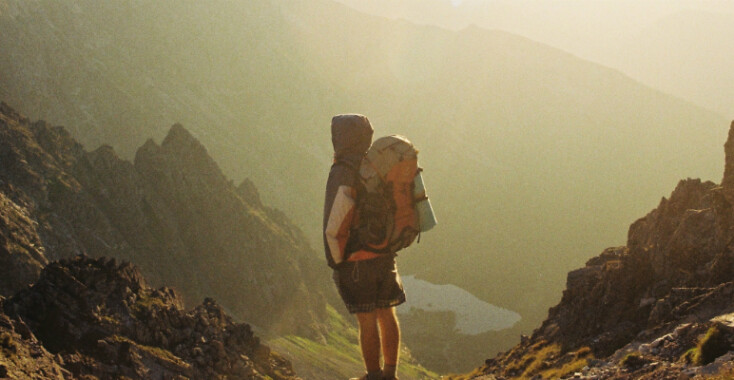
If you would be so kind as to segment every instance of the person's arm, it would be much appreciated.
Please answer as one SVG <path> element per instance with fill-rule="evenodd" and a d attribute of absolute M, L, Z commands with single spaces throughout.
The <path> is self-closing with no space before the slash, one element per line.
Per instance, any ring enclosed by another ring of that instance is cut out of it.
<path fill-rule="evenodd" d="M 332 204 L 329 213 L 327 221 L 325 225 L 324 231 L 327 253 L 333 261 L 334 265 L 338 265 L 344 260 L 345 254 L 345 249 L 347 242 L 354 213 L 355 204 L 353 187 L 344 185 L 340 185 L 337 190 Z"/>

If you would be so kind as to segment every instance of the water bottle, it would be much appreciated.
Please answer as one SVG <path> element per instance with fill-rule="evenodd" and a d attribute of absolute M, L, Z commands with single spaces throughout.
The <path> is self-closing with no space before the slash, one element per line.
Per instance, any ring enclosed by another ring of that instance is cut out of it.
<path fill-rule="evenodd" d="M 433 228 L 437 223 L 435 215 L 429 199 L 426 194 L 426 191 L 422 175 L 422 171 L 420 168 L 414 179 L 414 198 L 416 202 L 415 208 L 418 215 L 419 229 L 422 233 Z"/>

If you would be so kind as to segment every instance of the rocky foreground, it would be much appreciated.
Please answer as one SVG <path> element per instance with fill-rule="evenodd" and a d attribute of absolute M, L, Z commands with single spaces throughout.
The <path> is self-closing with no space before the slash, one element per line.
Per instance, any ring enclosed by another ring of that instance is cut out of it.
<path fill-rule="evenodd" d="M 549 316 L 530 337 L 524 337 L 518 346 L 491 359 L 471 374 L 455 377 L 459 379 L 546 378 L 639 379 L 734 378 L 734 122 L 725 146 L 726 156 L 725 174 L 721 185 L 694 179 L 682 180 L 669 198 L 663 198 L 657 208 L 631 225 L 626 246 L 607 249 L 600 255 L 588 261 L 585 267 L 569 273 L 561 302 L 549 310 Z"/>
<path fill-rule="evenodd" d="M 101 379 L 122 378 L 145 379 L 209 379 L 226 378 L 249 379 L 296 379 L 289 362 L 260 343 L 247 324 L 234 322 L 213 299 L 205 299 L 202 304 L 190 310 L 183 310 L 181 298 L 170 288 L 151 289 L 135 266 L 112 259 L 79 256 L 49 264 L 41 273 L 39 280 L 32 286 L 7 299 L 0 298 L 0 378 L 32 379 Z"/>

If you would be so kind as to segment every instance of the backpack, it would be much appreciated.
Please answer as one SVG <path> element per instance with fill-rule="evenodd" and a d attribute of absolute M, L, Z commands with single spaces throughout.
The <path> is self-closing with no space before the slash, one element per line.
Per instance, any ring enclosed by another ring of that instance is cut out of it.
<path fill-rule="evenodd" d="M 356 218 L 351 230 L 356 239 L 359 248 L 376 253 L 394 253 L 411 245 L 422 230 L 416 204 L 427 199 L 420 174 L 421 170 L 418 166 L 417 156 L 418 152 L 410 141 L 401 136 L 391 135 L 375 140 L 364 157 L 359 168 L 356 203 Z M 423 230 L 429 229 L 436 223 L 433 218 L 433 224 Z"/>

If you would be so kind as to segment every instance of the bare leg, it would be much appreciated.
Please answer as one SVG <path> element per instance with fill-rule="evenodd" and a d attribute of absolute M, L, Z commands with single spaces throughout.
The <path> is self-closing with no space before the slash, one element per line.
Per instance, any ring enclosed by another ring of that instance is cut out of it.
<path fill-rule="evenodd" d="M 378 331 L 377 316 L 377 312 L 373 312 L 366 313 L 357 313 L 357 317 L 359 326 L 360 345 L 365 366 L 368 372 L 380 371 L 380 335 Z"/>
<path fill-rule="evenodd" d="M 395 307 L 376 310 L 377 318 L 379 325 L 385 366 L 397 366 L 399 358 L 400 336 L 400 332 L 398 320 L 395 311 Z"/>

